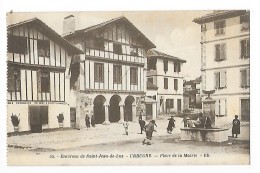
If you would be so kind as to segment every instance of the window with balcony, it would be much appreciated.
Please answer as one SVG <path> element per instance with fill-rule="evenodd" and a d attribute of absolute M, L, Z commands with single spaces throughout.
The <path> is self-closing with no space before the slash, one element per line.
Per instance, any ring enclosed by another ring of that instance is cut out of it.
<path fill-rule="evenodd" d="M 225 34 L 226 22 L 225 20 L 220 20 L 222 21 L 218 21 L 214 22 L 215 35 L 221 35 Z"/>
<path fill-rule="evenodd" d="M 20 70 L 19 68 L 11 67 L 9 65 L 8 69 L 8 73 L 7 84 L 8 86 L 7 87 L 8 91 L 13 92 L 21 91 L 21 77 Z"/>
<path fill-rule="evenodd" d="M 28 50 L 27 45 L 27 39 L 26 37 L 11 35 L 10 33 L 8 36 L 8 52 L 10 53 L 27 54 Z"/>
<path fill-rule="evenodd" d="M 245 16 L 240 16 L 240 19 L 241 31 L 248 31 L 250 28 L 250 20 L 249 15 L 243 15 Z"/>
<path fill-rule="evenodd" d="M 134 85 L 136 85 L 138 82 L 138 72 L 137 68 L 134 67 L 130 67 L 130 83 Z"/>
<path fill-rule="evenodd" d="M 94 66 L 94 76 L 95 82 L 98 82 L 103 83 L 104 81 L 104 64 L 100 63 L 95 63 Z"/>
<path fill-rule="evenodd" d="M 50 57 L 50 41 L 48 40 L 37 40 L 37 44 L 38 56 L 43 57 Z"/>
<path fill-rule="evenodd" d="M 115 84 L 121 84 L 122 82 L 122 69 L 121 65 L 114 65 L 113 72 L 113 80 Z"/>
<path fill-rule="evenodd" d="M 214 73 L 215 77 L 215 89 L 221 89 L 226 88 L 226 71 L 222 71 Z"/>
<path fill-rule="evenodd" d="M 240 70 L 241 82 L 241 87 L 244 88 L 248 88 L 250 85 L 250 72 L 249 68 L 247 69 L 242 69 Z"/>
<path fill-rule="evenodd" d="M 240 43 L 240 50 L 241 50 L 240 54 L 240 58 L 245 59 L 250 58 L 250 43 L 249 39 L 243 39 L 245 40 L 241 40 Z"/>
<path fill-rule="evenodd" d="M 216 44 L 215 47 L 215 60 L 217 61 L 221 61 L 226 60 L 226 44 L 225 43 L 223 44 Z"/>

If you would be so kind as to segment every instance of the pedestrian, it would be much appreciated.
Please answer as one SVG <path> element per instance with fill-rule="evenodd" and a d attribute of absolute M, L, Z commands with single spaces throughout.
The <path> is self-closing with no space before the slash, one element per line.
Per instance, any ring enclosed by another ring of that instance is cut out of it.
<path fill-rule="evenodd" d="M 209 129 L 212 128 L 211 123 L 211 118 L 210 117 L 206 117 L 205 124 L 205 128 Z"/>
<path fill-rule="evenodd" d="M 93 114 L 91 117 L 91 123 L 92 127 L 95 127 L 95 118 Z"/>
<path fill-rule="evenodd" d="M 90 128 L 90 116 L 89 118 L 88 114 L 86 114 L 85 121 L 87 128 Z"/>
<path fill-rule="evenodd" d="M 144 129 L 145 125 L 145 121 L 141 119 L 139 119 L 139 123 L 141 132 L 140 134 L 144 134 L 142 132 L 146 130 Z"/>
<path fill-rule="evenodd" d="M 146 138 L 142 141 L 144 146 L 144 144 L 151 145 L 152 135 L 154 131 L 156 132 L 156 130 L 155 131 L 154 126 L 157 124 L 155 124 L 155 120 L 152 120 L 145 126 Z"/>
<path fill-rule="evenodd" d="M 124 121 L 123 125 L 125 130 L 125 134 L 128 135 L 128 129 L 129 125 L 128 121 Z"/>
<path fill-rule="evenodd" d="M 238 115 L 235 115 L 235 118 L 232 123 L 233 124 L 232 131 L 232 136 L 233 138 L 235 134 L 235 138 L 237 138 L 237 135 L 240 134 L 240 120 L 238 120 Z"/>
<path fill-rule="evenodd" d="M 183 117 L 183 121 L 182 122 L 184 123 L 184 127 L 188 127 L 188 121 L 186 115 Z"/>
<path fill-rule="evenodd" d="M 167 120 L 169 120 L 167 129 L 167 133 L 171 134 L 173 129 L 174 127 L 175 129 L 175 119 L 174 121 L 173 116 L 170 116 L 172 117 Z"/>

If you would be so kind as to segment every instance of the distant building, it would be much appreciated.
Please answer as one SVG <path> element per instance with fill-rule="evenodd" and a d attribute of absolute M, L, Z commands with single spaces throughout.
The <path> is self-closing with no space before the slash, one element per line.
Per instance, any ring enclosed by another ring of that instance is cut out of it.
<path fill-rule="evenodd" d="M 80 61 L 72 62 L 72 66 L 71 71 L 72 75 L 71 80 L 71 104 L 72 116 L 76 117 L 76 121 L 83 127 L 85 122 L 85 114 L 94 115 L 97 124 L 107 124 L 116 122 L 131 121 L 137 120 L 139 108 L 146 91 L 146 59 L 145 54 L 147 50 L 155 47 L 155 45 L 125 17 L 120 17 L 80 30 L 75 30 L 75 20 L 74 16 L 69 16 L 64 19 L 64 38 L 74 45 L 80 48 L 85 53 L 80 55 Z"/>
<path fill-rule="evenodd" d="M 201 25 L 201 62 L 202 84 L 202 90 L 215 90 L 215 92 L 212 96 L 216 101 L 216 123 L 230 122 L 234 117 L 234 115 L 239 115 L 239 118 L 243 121 L 249 121 L 250 117 L 250 67 L 250 16 L 249 11 L 243 10 L 220 10 L 192 20 L 196 23 Z"/>
<path fill-rule="evenodd" d="M 184 102 L 188 102 L 189 103 L 184 103 L 185 106 L 187 104 L 184 109 L 193 109 L 195 108 L 200 109 L 202 108 L 201 95 L 201 89 L 200 91 L 201 83 L 201 77 L 199 77 L 194 80 L 184 81 L 183 86 L 184 93 L 184 97 L 187 97 L 187 99 L 184 99 Z"/>
<path fill-rule="evenodd" d="M 19 131 L 23 131 L 40 132 L 44 129 L 58 128 L 59 124 L 57 118 L 58 114 L 63 114 L 64 118 L 63 127 L 70 127 L 71 120 L 70 117 L 69 97 L 70 85 L 70 72 L 69 70 L 72 59 L 77 58 L 74 56 L 83 52 L 73 46 L 65 40 L 53 30 L 40 20 L 35 18 L 7 26 L 8 38 L 7 69 L 8 67 L 7 84 L 7 132 L 13 132 L 14 130 L 11 120 L 11 114 L 17 115 L 20 118 Z"/>
<path fill-rule="evenodd" d="M 183 109 L 183 77 L 181 72 L 181 68 L 183 64 L 187 61 L 180 58 L 165 54 L 152 49 L 147 52 L 147 81 L 157 86 L 158 88 L 158 93 L 156 99 L 158 103 L 157 110 L 158 113 L 181 112 Z"/>

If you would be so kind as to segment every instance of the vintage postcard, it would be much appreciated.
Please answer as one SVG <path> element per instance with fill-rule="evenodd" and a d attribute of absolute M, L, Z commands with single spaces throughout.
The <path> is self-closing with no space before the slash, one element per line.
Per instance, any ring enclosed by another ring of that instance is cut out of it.
<path fill-rule="evenodd" d="M 64 12 L 7 12 L 7 86 L 6 101 L 7 107 L 6 119 L 7 127 L 7 161 L 9 166 L 18 165 L 118 165 L 250 165 L 250 10 L 239 10 L 185 11 L 156 11 Z"/>

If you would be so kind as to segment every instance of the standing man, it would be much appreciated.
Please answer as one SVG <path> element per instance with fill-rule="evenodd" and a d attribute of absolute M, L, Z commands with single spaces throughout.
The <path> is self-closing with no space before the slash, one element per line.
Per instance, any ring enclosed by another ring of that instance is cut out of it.
<path fill-rule="evenodd" d="M 144 129 L 145 125 L 145 121 L 140 118 L 139 117 L 139 122 L 141 133 L 139 134 L 143 134 L 142 131 L 146 129 Z"/>
<path fill-rule="evenodd" d="M 155 125 L 155 120 L 151 120 L 145 127 L 146 135 L 146 137 L 143 141 L 143 146 L 144 144 L 151 145 L 151 142 L 153 131 L 157 132 L 156 131 L 155 129 L 154 131 L 154 127 L 156 124 Z"/>
<path fill-rule="evenodd" d="M 237 135 L 240 134 L 240 120 L 238 120 L 238 115 L 235 115 L 235 118 L 232 123 L 233 124 L 232 131 L 232 137 L 234 137 L 234 133 L 236 135 L 235 138 L 237 138 Z"/>
<path fill-rule="evenodd" d="M 175 119 L 174 121 L 173 117 L 172 115 L 170 119 L 168 119 L 169 121 L 167 129 L 167 133 L 171 134 L 173 129 L 174 127 L 175 129 Z"/>
<path fill-rule="evenodd" d="M 90 116 L 89 118 L 88 114 L 86 114 L 85 121 L 87 128 L 90 128 Z"/>

